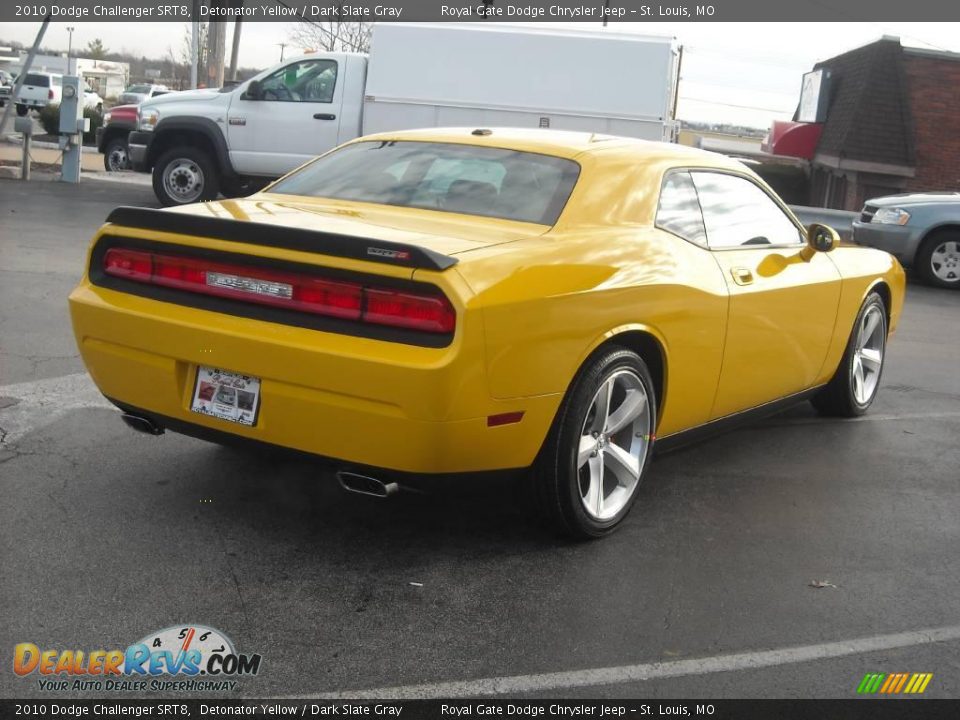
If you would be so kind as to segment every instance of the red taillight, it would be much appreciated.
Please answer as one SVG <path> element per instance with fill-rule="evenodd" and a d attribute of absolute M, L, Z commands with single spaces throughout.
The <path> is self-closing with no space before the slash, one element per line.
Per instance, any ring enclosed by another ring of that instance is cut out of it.
<path fill-rule="evenodd" d="M 365 288 L 366 306 L 364 317 L 369 322 L 441 333 L 448 333 L 454 329 L 455 316 L 447 298 L 438 296 L 424 296 L 382 289 Z"/>
<path fill-rule="evenodd" d="M 55 99 L 55 95 L 53 90 L 51 89 L 49 90 L 48 91 L 48 98 L 49 100 L 53 100 Z"/>
<path fill-rule="evenodd" d="M 159 254 L 121 248 L 109 248 L 104 255 L 103 270 L 107 275 L 154 285 L 339 318 L 436 333 L 451 333 L 455 326 L 455 310 L 444 295 L 419 294 L 317 277 L 311 275 Z"/>

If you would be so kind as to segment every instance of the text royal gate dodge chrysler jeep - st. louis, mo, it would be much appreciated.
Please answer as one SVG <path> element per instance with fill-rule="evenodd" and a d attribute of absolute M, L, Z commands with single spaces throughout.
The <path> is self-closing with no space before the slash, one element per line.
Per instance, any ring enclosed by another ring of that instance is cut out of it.
<path fill-rule="evenodd" d="M 697 431 L 809 397 L 822 413 L 851 416 L 865 412 L 877 393 L 888 338 L 899 320 L 904 298 L 904 272 L 892 255 L 869 248 L 841 246 L 830 227 L 803 227 L 765 184 L 739 161 L 681 146 L 583 133 L 529 130 L 435 129 L 374 135 L 347 144 L 307 164 L 251 198 L 196 204 L 166 210 L 118 208 L 92 240 L 86 274 L 69 299 L 73 325 L 83 359 L 100 390 L 140 429 L 157 433 L 165 428 L 209 438 L 257 441 L 324 456 L 378 484 L 422 476 L 525 468 L 546 515 L 568 534 L 592 538 L 612 531 L 631 509 L 655 448 L 688 440 Z"/>

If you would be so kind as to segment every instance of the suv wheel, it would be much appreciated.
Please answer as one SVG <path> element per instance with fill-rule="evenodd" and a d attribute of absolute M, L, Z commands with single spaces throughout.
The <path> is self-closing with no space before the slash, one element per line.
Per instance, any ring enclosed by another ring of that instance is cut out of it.
<path fill-rule="evenodd" d="M 164 206 L 183 205 L 201 201 L 213 200 L 217 196 L 219 189 L 219 181 L 215 165 L 206 152 L 196 147 L 185 146 L 171 149 L 161 155 L 154 167 L 152 177 L 154 190 L 157 197 Z"/>
<path fill-rule="evenodd" d="M 27 106 L 22 104 L 17 104 L 16 109 L 17 115 L 21 117 L 26 116 L 28 112 Z"/>
<path fill-rule="evenodd" d="M 915 263 L 916 269 L 926 283 L 935 286 L 947 288 L 955 288 L 960 287 L 960 233 L 952 232 L 938 232 L 925 240 L 918 251 Z"/>

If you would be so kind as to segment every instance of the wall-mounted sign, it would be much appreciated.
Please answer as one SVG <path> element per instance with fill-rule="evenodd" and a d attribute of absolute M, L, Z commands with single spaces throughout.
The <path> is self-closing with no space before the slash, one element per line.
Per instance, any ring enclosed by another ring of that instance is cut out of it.
<path fill-rule="evenodd" d="M 830 71 L 825 69 L 812 71 L 804 74 L 802 84 L 797 121 L 808 123 L 820 123 L 826 120 L 829 103 L 830 85 Z"/>

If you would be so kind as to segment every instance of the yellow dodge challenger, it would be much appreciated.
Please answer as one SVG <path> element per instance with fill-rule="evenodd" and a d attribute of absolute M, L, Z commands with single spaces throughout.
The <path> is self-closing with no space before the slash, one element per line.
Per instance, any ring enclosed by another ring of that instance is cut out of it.
<path fill-rule="evenodd" d="M 823 414 L 853 416 L 866 412 L 877 394 L 888 340 L 902 312 L 905 279 L 897 260 L 883 251 L 840 245 L 835 231 L 822 225 L 804 228 L 765 183 L 738 161 L 680 146 L 581 133 L 487 129 L 435 129 L 366 136 L 319 157 L 249 198 L 158 210 L 118 207 L 93 239 L 85 275 L 69 301 L 79 351 L 96 384 L 136 429 L 157 434 L 167 429 L 222 442 L 239 439 L 297 450 L 334 460 L 347 489 L 383 495 L 412 478 L 528 468 L 543 509 L 562 531 L 578 537 L 599 537 L 613 530 L 630 511 L 654 450 L 684 442 L 700 434 L 807 398 Z"/>

